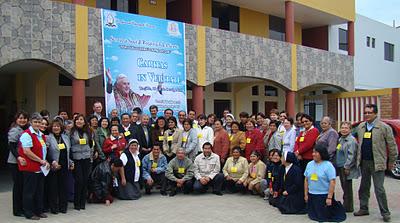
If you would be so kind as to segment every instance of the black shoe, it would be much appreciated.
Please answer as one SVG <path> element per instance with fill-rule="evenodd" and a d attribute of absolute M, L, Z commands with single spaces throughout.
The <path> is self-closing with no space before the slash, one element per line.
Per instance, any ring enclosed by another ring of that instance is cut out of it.
<path fill-rule="evenodd" d="M 22 212 L 19 212 L 12 214 L 17 217 L 24 217 L 24 214 Z"/>
<path fill-rule="evenodd" d="M 78 211 L 80 211 L 80 207 L 76 206 L 73 208 Z"/>
<path fill-rule="evenodd" d="M 81 210 L 85 210 L 85 206 L 81 206 L 80 208 Z"/>
<path fill-rule="evenodd" d="M 61 212 L 60 213 L 66 214 L 67 212 L 68 211 L 63 209 L 59 211 Z"/>
<path fill-rule="evenodd" d="M 160 191 L 160 194 L 163 196 L 167 196 L 167 193 L 164 191 Z"/>
<path fill-rule="evenodd" d="M 152 195 L 151 190 L 146 189 L 145 192 L 146 195 L 151 195 L 151 193 Z"/>
<path fill-rule="evenodd" d="M 170 197 L 172 197 L 176 195 L 178 193 L 175 191 L 171 191 L 169 194 Z"/>
<path fill-rule="evenodd" d="M 48 216 L 46 214 L 42 213 L 43 214 L 38 215 L 38 217 L 43 218 L 47 218 Z"/>
<path fill-rule="evenodd" d="M 51 209 L 51 214 L 57 215 L 58 213 L 58 211 L 52 210 Z"/>
<path fill-rule="evenodd" d="M 26 219 L 33 220 L 40 220 L 40 217 L 34 215 L 34 216 L 28 218 Z"/>
<path fill-rule="evenodd" d="M 391 218 L 390 215 L 385 215 L 387 216 L 383 216 L 383 221 L 386 222 L 391 222 Z"/>
<path fill-rule="evenodd" d="M 212 193 L 218 196 L 222 196 L 223 194 L 220 192 L 214 192 Z"/>
<path fill-rule="evenodd" d="M 359 209 L 361 210 L 358 211 L 353 213 L 354 216 L 364 216 L 369 215 L 369 212 L 366 210 Z"/>

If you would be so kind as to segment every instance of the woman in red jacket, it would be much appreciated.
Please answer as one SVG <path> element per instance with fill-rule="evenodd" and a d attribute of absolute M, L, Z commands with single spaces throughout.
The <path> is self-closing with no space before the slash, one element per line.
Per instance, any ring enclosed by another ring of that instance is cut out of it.
<path fill-rule="evenodd" d="M 111 125 L 111 132 L 110 137 L 105 140 L 102 147 L 103 151 L 106 156 L 106 158 L 119 158 L 121 153 L 123 152 L 126 147 L 126 141 L 123 135 L 119 133 L 119 128 L 117 125 L 113 125 L 112 127 Z"/>
<path fill-rule="evenodd" d="M 245 156 L 248 161 L 250 161 L 250 155 L 253 151 L 257 151 L 261 156 L 261 161 L 264 154 L 263 136 L 262 134 L 259 130 L 255 128 L 256 124 L 255 120 L 249 119 L 246 123 L 246 130 L 245 135 L 246 139 Z"/>
<path fill-rule="evenodd" d="M 223 127 L 222 122 L 221 120 L 216 120 L 214 123 L 214 128 L 215 126 L 214 133 L 213 152 L 219 155 L 220 159 L 221 167 L 223 167 L 228 156 L 230 147 L 230 143 L 229 136 L 227 132 Z"/>
<path fill-rule="evenodd" d="M 310 115 L 304 114 L 301 118 L 301 122 L 303 123 L 304 127 L 304 131 L 301 131 L 299 135 L 296 139 L 296 141 L 294 149 L 295 154 L 300 162 L 300 166 L 303 171 L 304 172 L 309 161 L 310 162 L 313 158 L 312 154 L 315 143 L 319 135 L 319 132 L 317 128 L 314 128 L 313 124 L 314 120 L 313 119 Z"/>

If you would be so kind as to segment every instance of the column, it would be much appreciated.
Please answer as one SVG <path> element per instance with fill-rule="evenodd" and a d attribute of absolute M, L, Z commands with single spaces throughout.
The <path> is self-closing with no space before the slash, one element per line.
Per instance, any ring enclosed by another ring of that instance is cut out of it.
<path fill-rule="evenodd" d="M 294 18 L 294 3 L 291 1 L 286 1 L 285 4 L 285 38 L 286 42 L 294 44 L 295 23 Z M 285 109 L 288 115 L 292 117 L 296 116 L 295 115 L 295 91 L 290 90 L 286 90 L 286 98 Z"/>
<path fill-rule="evenodd" d="M 87 0 L 73 0 L 72 3 L 76 4 L 85 5 L 86 1 Z"/>
<path fill-rule="evenodd" d="M 86 115 L 85 108 L 86 108 L 85 97 L 85 80 L 83 80 L 73 79 L 72 84 L 72 111 L 73 113 L 77 112 Z"/>
<path fill-rule="evenodd" d="M 348 55 L 353 56 L 355 56 L 355 52 L 354 37 L 354 23 L 353 21 L 349 21 L 348 24 L 347 36 L 348 42 Z"/>
<path fill-rule="evenodd" d="M 398 119 L 400 118 L 399 107 L 400 103 L 399 96 L 399 88 L 393 88 L 392 91 L 392 119 Z"/>
<path fill-rule="evenodd" d="M 192 88 L 192 96 L 193 110 L 195 110 L 197 114 L 202 114 L 204 111 L 204 95 L 203 88 L 202 86 L 194 85 Z M 202 14 L 203 10 L 203 5 L 202 0 L 193 0 L 191 2 L 192 4 L 191 8 L 192 20 L 192 24 L 197 25 L 202 25 L 203 23 L 203 18 Z"/>
<path fill-rule="evenodd" d="M 287 90 L 286 93 L 286 100 L 285 109 L 288 115 L 289 116 L 293 118 L 295 117 L 295 96 L 296 92 L 295 91 Z"/>

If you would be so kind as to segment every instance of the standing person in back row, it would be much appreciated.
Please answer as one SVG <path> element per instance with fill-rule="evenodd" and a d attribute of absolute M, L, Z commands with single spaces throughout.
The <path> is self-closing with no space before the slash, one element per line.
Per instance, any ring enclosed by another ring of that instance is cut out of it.
<path fill-rule="evenodd" d="M 368 202 L 369 202 L 371 182 L 371 176 L 373 180 L 375 195 L 377 199 L 380 211 L 384 222 L 390 222 L 391 218 L 384 186 L 385 170 L 388 168 L 393 170 L 395 161 L 398 155 L 398 152 L 391 127 L 383 122 L 377 117 L 378 109 L 375 104 L 366 104 L 364 111 L 364 116 L 366 120 L 359 125 L 357 129 L 357 134 L 359 142 L 358 157 L 358 162 L 360 162 L 361 174 L 361 181 L 359 190 L 360 210 L 354 213 L 355 216 L 369 215 Z"/>

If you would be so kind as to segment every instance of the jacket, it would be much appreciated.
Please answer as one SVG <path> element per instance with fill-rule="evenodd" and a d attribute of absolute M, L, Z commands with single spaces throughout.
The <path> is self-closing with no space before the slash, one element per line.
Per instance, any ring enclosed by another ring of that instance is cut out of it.
<path fill-rule="evenodd" d="M 230 157 L 227 159 L 223 168 L 223 173 L 225 177 L 228 176 L 229 176 L 235 180 L 240 180 L 243 182 L 247 179 L 249 172 L 247 159 L 241 156 L 240 156 L 238 160 L 235 163 L 233 157 Z"/>
<path fill-rule="evenodd" d="M 195 168 L 194 172 L 196 180 L 200 180 L 203 177 L 208 177 L 212 180 L 220 171 L 220 159 L 218 155 L 214 153 L 210 153 L 212 154 L 208 157 L 205 157 L 203 153 L 201 153 L 196 157 L 194 162 Z"/>
<path fill-rule="evenodd" d="M 282 152 L 286 152 L 285 151 L 289 152 L 293 152 L 294 150 L 295 143 L 296 139 L 296 130 L 293 128 L 289 129 L 291 130 L 285 131 L 285 132 L 282 139 Z"/>
<path fill-rule="evenodd" d="M 230 147 L 229 156 L 232 156 L 232 152 L 233 148 L 238 146 L 240 147 L 242 151 L 244 151 L 246 147 L 246 139 L 245 132 L 239 131 L 235 134 L 231 134 L 229 137 L 230 141 Z"/>
<path fill-rule="evenodd" d="M 375 171 L 382 171 L 387 169 L 387 163 L 392 164 L 397 160 L 398 154 L 397 146 L 394 140 L 394 136 L 391 127 L 386 124 L 378 119 L 373 120 L 374 126 L 372 130 L 372 149 L 375 167 Z M 366 130 L 366 122 L 362 122 L 357 128 L 357 134 L 359 142 L 357 156 L 358 163 L 362 162 L 361 161 L 361 148 L 363 141 L 363 137 Z M 388 147 L 388 156 L 387 153 L 387 149 Z"/>
<path fill-rule="evenodd" d="M 95 136 L 95 145 L 100 158 L 104 160 L 105 158 L 105 156 L 102 149 L 103 148 L 103 144 L 104 142 L 107 138 L 109 134 L 109 130 L 107 129 L 105 129 L 105 130 L 100 127 L 96 129 Z"/>
<path fill-rule="evenodd" d="M 74 131 L 70 136 L 71 148 L 72 159 L 75 160 L 90 159 L 91 157 L 91 152 L 92 142 L 89 138 L 86 132 L 83 135 L 82 140 L 80 137 L 78 133 L 78 131 Z"/>
<path fill-rule="evenodd" d="M 152 168 L 155 168 L 156 172 L 154 173 L 158 174 L 165 173 L 167 166 L 167 161 L 166 157 L 162 154 L 159 154 L 159 157 L 156 163 L 153 154 L 153 152 L 151 152 L 145 156 L 144 157 L 142 161 L 142 167 L 143 179 L 145 179 L 146 180 L 151 178 Z"/>
<path fill-rule="evenodd" d="M 344 159 L 344 166 L 339 166 L 337 167 L 342 167 L 350 170 L 350 174 L 346 177 L 348 180 L 353 179 L 357 179 L 360 175 L 360 173 L 359 164 L 357 160 L 358 154 L 358 145 L 356 139 L 350 134 L 347 136 L 343 136 L 339 138 L 339 142 L 337 146 L 336 156 L 337 162 L 336 161 L 337 164 L 342 163 L 338 160 L 340 159 Z"/>
<path fill-rule="evenodd" d="M 124 137 L 122 136 L 118 136 L 118 138 L 116 138 L 111 135 L 104 141 L 102 148 L 102 150 L 107 157 L 118 158 L 119 158 L 122 152 L 123 152 L 127 145 L 127 143 Z M 117 148 L 112 149 L 113 144 L 114 145 L 117 145 Z"/>
<path fill-rule="evenodd" d="M 254 165 L 255 164 L 251 163 L 249 165 L 249 174 L 246 181 L 249 184 L 254 185 L 261 182 L 262 179 L 265 179 L 266 165 L 260 160 Z M 255 171 L 256 172 L 252 172 L 252 170 L 255 165 Z"/>
<path fill-rule="evenodd" d="M 166 174 L 166 178 L 172 181 L 176 181 L 178 179 L 182 179 L 186 181 L 191 180 L 194 176 L 194 169 L 195 167 L 193 163 L 190 159 L 186 157 L 183 161 L 183 165 L 179 165 L 179 161 L 175 156 L 175 158 L 171 160 L 167 167 Z"/>
<path fill-rule="evenodd" d="M 334 159 L 336 151 L 337 143 L 339 136 L 337 132 L 332 127 L 324 132 L 321 132 L 317 139 L 316 144 L 322 143 L 328 146 L 328 152 L 330 157 L 330 161 L 334 163 L 335 160 Z"/>
<path fill-rule="evenodd" d="M 164 134 L 163 149 L 164 154 L 170 157 L 176 154 L 176 150 L 179 148 L 181 148 L 182 142 L 182 130 L 175 128 L 174 132 L 173 130 L 173 133 L 171 129 L 166 130 Z"/>
<path fill-rule="evenodd" d="M 153 144 L 151 136 L 151 128 L 147 127 L 149 126 L 145 126 L 147 129 L 147 133 L 148 141 L 146 141 L 146 135 L 142 125 L 136 125 L 134 128 L 134 134 L 133 138 L 137 139 L 139 143 L 140 147 L 140 156 L 143 157 L 143 156 L 148 154 L 150 152 L 145 152 L 141 149 L 145 148 L 150 149 L 153 147 Z"/>
<path fill-rule="evenodd" d="M 18 145 L 19 139 L 22 134 L 24 131 L 20 126 L 16 126 L 12 128 L 11 128 L 8 133 L 8 144 L 9 154 L 7 162 L 11 164 L 17 164 L 18 150 Z"/>
<path fill-rule="evenodd" d="M 187 132 L 183 131 L 182 134 L 182 147 L 185 151 L 186 155 L 189 159 L 194 160 L 198 152 L 198 143 L 197 130 L 192 128 Z"/>
<path fill-rule="evenodd" d="M 198 137 L 199 141 L 198 146 L 198 151 L 202 151 L 202 147 L 204 143 L 208 142 L 212 144 L 213 146 L 214 140 L 214 132 L 212 128 L 208 126 L 204 126 L 204 128 L 201 128 L 200 125 L 198 130 L 197 128 L 198 133 Z"/>
<path fill-rule="evenodd" d="M 151 132 L 151 140 L 154 146 L 154 144 L 160 144 L 161 146 L 161 148 L 164 141 L 164 134 L 166 130 L 162 129 L 157 129 L 153 128 Z"/>
<path fill-rule="evenodd" d="M 250 160 L 250 155 L 252 152 L 253 151 L 258 151 L 261 155 L 262 156 L 264 155 L 264 151 L 263 136 L 261 132 L 257 129 L 253 129 L 255 130 L 247 131 L 245 133 L 246 141 L 245 154 L 245 158 L 248 160 Z"/>
<path fill-rule="evenodd" d="M 220 131 L 216 132 L 215 133 L 213 148 L 213 152 L 219 155 L 220 159 L 226 161 L 227 156 L 228 157 L 230 145 L 229 136 L 225 129 L 221 129 Z"/>
<path fill-rule="evenodd" d="M 272 132 L 272 136 L 270 136 L 271 132 L 268 132 L 264 137 L 264 142 L 266 149 L 265 154 L 268 154 L 272 149 L 276 149 L 280 151 L 282 150 L 282 135 L 280 132 L 276 131 L 273 134 Z M 285 134 L 285 132 L 282 133 Z M 269 138 L 269 142 L 268 140 Z"/>
<path fill-rule="evenodd" d="M 313 159 L 312 154 L 315 143 L 319 135 L 319 130 L 313 127 L 312 127 L 308 130 L 305 130 L 300 133 L 299 137 L 297 137 L 295 145 L 294 152 L 298 152 L 302 157 L 303 160 L 311 160 Z"/>
<path fill-rule="evenodd" d="M 68 165 L 70 165 L 74 162 L 69 158 L 70 156 L 70 151 L 71 145 L 69 137 L 65 134 L 61 134 L 61 137 L 64 145 L 59 145 L 53 133 L 50 133 L 47 137 L 46 143 L 48 150 L 48 152 L 47 157 L 50 163 L 50 164 L 54 161 L 60 162 L 59 161 L 60 151 L 64 146 L 64 150 L 65 148 L 67 152 L 67 161 Z"/>

